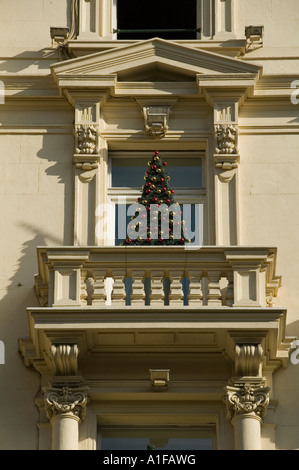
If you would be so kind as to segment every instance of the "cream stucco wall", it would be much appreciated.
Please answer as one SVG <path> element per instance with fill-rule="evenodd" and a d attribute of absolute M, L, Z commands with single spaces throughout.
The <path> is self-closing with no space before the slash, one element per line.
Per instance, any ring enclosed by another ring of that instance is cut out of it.
<path fill-rule="evenodd" d="M 5 364 L 0 366 L 0 400 L 1 404 L 0 449 L 36 449 L 38 445 L 38 414 L 34 399 L 40 387 L 38 374 L 25 368 L 18 352 L 18 338 L 29 336 L 26 309 L 38 305 L 34 291 L 34 276 L 37 272 L 36 246 L 45 245 L 71 245 L 73 225 L 73 109 L 64 97 L 59 97 L 58 89 L 50 75 L 50 65 L 60 60 L 56 49 L 51 48 L 50 27 L 70 25 L 70 3 L 65 0 L 2 0 L 0 8 L 0 78 L 5 84 L 5 103 L 0 105 L 1 204 L 0 209 L 1 230 L 0 317 L 0 339 L 5 343 Z M 239 120 L 240 131 L 239 140 L 240 161 L 239 176 L 240 244 L 278 247 L 277 273 L 282 276 L 282 285 L 275 305 L 288 308 L 287 335 L 299 337 L 297 294 L 299 275 L 299 252 L 298 247 L 299 225 L 299 147 L 298 106 L 290 103 L 290 84 L 299 74 L 299 6 L 297 0 L 236 0 L 234 18 L 236 39 L 244 39 L 244 28 L 248 25 L 264 25 L 264 43 L 262 48 L 251 50 L 241 58 L 246 62 L 262 66 L 264 84 L 259 90 L 271 89 L 265 81 L 268 75 L 278 75 L 281 85 L 274 83 L 275 90 L 261 101 L 257 99 L 258 93 L 246 101 L 240 111 Z M 299 409 L 298 402 L 299 366 L 290 363 L 288 369 L 276 371 L 273 386 L 278 405 L 275 413 L 276 429 L 276 448 L 281 449 L 299 449 L 298 435 Z M 192 108 L 192 120 L 185 119 L 184 101 L 174 111 L 173 129 L 188 131 L 197 125 L 205 131 L 208 122 L 206 102 L 199 100 Z M 129 127 L 141 122 L 139 111 L 134 102 L 130 119 L 124 113 L 124 106 L 119 113 L 117 107 L 106 108 L 106 131 Z"/>

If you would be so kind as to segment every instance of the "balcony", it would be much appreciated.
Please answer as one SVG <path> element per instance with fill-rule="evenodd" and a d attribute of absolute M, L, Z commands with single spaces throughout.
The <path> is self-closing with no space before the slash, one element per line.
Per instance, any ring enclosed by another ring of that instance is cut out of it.
<path fill-rule="evenodd" d="M 157 308 L 194 308 L 209 307 L 213 308 L 226 307 L 271 307 L 280 285 L 281 279 L 275 274 L 276 256 L 276 248 L 238 247 L 156 247 L 88 247 L 38 248 L 39 273 L 36 277 L 36 292 L 42 307 L 90 307 L 103 309 L 136 307 Z"/>
<path fill-rule="evenodd" d="M 274 305 L 281 280 L 275 273 L 276 249 L 260 247 L 225 247 L 205 246 L 200 248 L 163 246 L 139 247 L 73 247 L 38 247 L 39 272 L 36 278 L 35 289 L 41 306 L 28 308 L 29 338 L 20 340 L 19 347 L 26 364 L 35 368 L 42 374 L 53 373 L 56 366 L 51 358 L 51 350 L 58 345 L 66 345 L 79 351 L 78 364 L 96 363 L 107 354 L 159 354 L 181 353 L 210 355 L 216 362 L 225 358 L 234 362 L 236 344 L 260 344 L 265 355 L 264 362 L 271 371 L 282 365 L 286 367 L 292 338 L 285 338 L 286 310 Z"/>

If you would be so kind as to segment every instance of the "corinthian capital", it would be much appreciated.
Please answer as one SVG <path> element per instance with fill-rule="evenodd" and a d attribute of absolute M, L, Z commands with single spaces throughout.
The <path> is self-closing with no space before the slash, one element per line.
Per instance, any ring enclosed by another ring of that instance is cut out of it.
<path fill-rule="evenodd" d="M 71 387 L 66 386 L 59 388 L 51 388 L 51 387 L 44 389 L 45 401 L 45 405 L 47 416 L 50 419 L 60 414 L 70 413 L 77 417 L 82 421 L 84 420 L 85 416 L 86 405 L 88 400 L 86 387 L 71 388 Z"/>
<path fill-rule="evenodd" d="M 228 418 L 230 420 L 236 416 L 243 414 L 253 414 L 262 419 L 265 417 L 266 412 L 269 401 L 269 392 L 271 390 L 267 387 L 261 387 L 246 383 L 244 383 L 238 386 L 227 386 L 225 400 L 227 406 Z"/>

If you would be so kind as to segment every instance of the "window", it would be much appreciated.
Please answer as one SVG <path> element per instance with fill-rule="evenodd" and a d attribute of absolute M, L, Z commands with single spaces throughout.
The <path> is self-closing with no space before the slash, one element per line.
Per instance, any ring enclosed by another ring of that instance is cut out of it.
<path fill-rule="evenodd" d="M 197 4 L 196 0 L 190 0 L 183 2 L 180 0 L 151 0 L 150 2 L 139 0 L 117 0 L 117 39 L 148 39 L 154 37 L 158 37 L 166 39 L 194 39 L 198 38 L 199 30 L 197 30 Z"/>
<path fill-rule="evenodd" d="M 215 433 L 214 428 L 209 427 L 195 428 L 184 428 L 180 427 L 176 428 L 168 428 L 162 427 L 144 428 L 139 427 L 123 428 L 100 428 L 98 434 L 98 449 L 101 450 L 194 450 L 212 450 L 215 446 Z"/>
<path fill-rule="evenodd" d="M 130 205 L 135 204 L 140 193 L 144 180 L 144 176 L 148 166 L 147 164 L 153 154 L 150 150 L 146 152 L 114 152 L 110 154 L 109 188 L 108 192 L 110 207 L 108 230 L 109 244 L 119 245 L 126 238 L 126 227 L 132 215 L 129 210 Z M 187 233 L 193 245 L 201 245 L 204 241 L 204 214 L 205 194 L 203 169 L 202 160 L 204 155 L 199 152 L 173 152 L 161 152 L 161 156 L 167 163 L 167 170 L 170 177 L 170 186 L 175 192 L 175 201 L 181 204 L 182 218 L 186 223 Z"/>

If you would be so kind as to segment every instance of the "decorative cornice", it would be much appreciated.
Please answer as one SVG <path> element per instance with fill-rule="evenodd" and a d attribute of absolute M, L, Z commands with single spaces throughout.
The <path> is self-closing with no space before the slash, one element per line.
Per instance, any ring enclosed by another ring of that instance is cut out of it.
<path fill-rule="evenodd" d="M 50 387 L 43 390 L 45 398 L 45 405 L 47 417 L 51 420 L 55 416 L 63 414 L 70 414 L 75 417 L 83 421 L 85 417 L 86 405 L 88 401 L 87 392 L 87 387 L 73 388 L 67 386 L 59 388 Z"/>
<path fill-rule="evenodd" d="M 230 421 L 237 416 L 241 415 L 250 414 L 260 419 L 264 419 L 269 401 L 269 388 L 244 382 L 244 383 L 237 386 L 226 386 L 226 394 L 224 400 L 227 407 L 227 416 Z"/>

